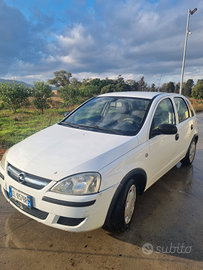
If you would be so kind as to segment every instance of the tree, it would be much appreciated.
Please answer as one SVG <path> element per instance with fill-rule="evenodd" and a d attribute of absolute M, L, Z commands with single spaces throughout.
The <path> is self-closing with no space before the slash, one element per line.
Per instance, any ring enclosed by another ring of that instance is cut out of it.
<path fill-rule="evenodd" d="M 193 88 L 192 93 L 192 97 L 196 99 L 203 99 L 203 81 L 201 80 L 202 81 L 198 81 L 197 83 Z"/>
<path fill-rule="evenodd" d="M 163 83 L 161 87 L 159 88 L 159 92 L 166 92 L 166 85 L 168 84 L 164 83 Z"/>
<path fill-rule="evenodd" d="M 48 109 L 49 108 L 52 101 L 51 97 L 53 96 L 52 88 L 49 84 L 44 82 L 45 81 L 40 81 L 38 82 L 34 82 L 34 87 L 32 91 L 32 95 L 34 99 L 33 100 L 34 106 L 42 111 L 42 115 L 44 113 L 44 109 Z"/>
<path fill-rule="evenodd" d="M 76 78 L 72 78 L 70 81 L 70 84 L 73 86 L 81 86 L 82 83 Z"/>
<path fill-rule="evenodd" d="M 154 83 L 150 86 L 152 87 L 149 89 L 153 92 L 156 92 L 157 90 Z"/>
<path fill-rule="evenodd" d="M 89 84 L 90 85 L 94 86 L 95 88 L 95 93 L 93 94 L 99 94 L 101 92 L 102 86 L 103 88 L 106 84 L 106 80 L 101 80 L 98 78 L 94 78 L 96 79 L 91 80 Z"/>
<path fill-rule="evenodd" d="M 105 79 L 106 83 L 106 85 L 113 84 L 115 84 L 115 81 L 111 79 L 110 80 L 107 76 Z"/>
<path fill-rule="evenodd" d="M 54 72 L 55 77 L 53 79 L 49 79 L 47 82 L 52 85 L 55 85 L 57 88 L 66 86 L 70 84 L 70 79 L 72 76 L 72 74 L 70 73 L 65 72 L 67 71 L 62 70 L 60 71 L 58 71 Z"/>
<path fill-rule="evenodd" d="M 178 82 L 175 86 L 175 93 L 179 93 L 180 89 L 180 82 Z"/>
<path fill-rule="evenodd" d="M 134 81 L 136 80 L 130 80 L 130 79 L 126 81 L 126 84 L 130 85 L 131 89 L 131 91 L 138 91 L 139 86 L 138 82 Z"/>
<path fill-rule="evenodd" d="M 102 81 L 98 78 L 94 78 L 96 79 L 90 79 L 92 80 L 88 83 L 91 85 L 95 86 L 99 86 L 101 82 Z"/>
<path fill-rule="evenodd" d="M 101 89 L 101 94 L 112 92 L 116 92 L 116 86 L 114 84 L 110 84 L 105 86 Z"/>
<path fill-rule="evenodd" d="M 66 107 L 72 105 L 77 104 L 81 102 L 80 99 L 83 95 L 82 90 L 80 93 L 80 86 L 78 83 L 77 85 L 69 84 L 68 86 L 62 87 L 58 89 L 61 98 L 63 99 L 63 103 L 64 107 Z"/>
<path fill-rule="evenodd" d="M 30 89 L 22 84 L 2 83 L 0 86 L 0 96 L 2 100 L 8 107 L 12 109 L 15 114 L 17 109 L 22 107 L 23 106 L 27 106 L 29 103 L 28 98 L 30 95 Z"/>
<path fill-rule="evenodd" d="M 170 82 L 166 84 L 166 89 L 165 87 L 166 92 L 170 93 L 174 93 L 175 89 L 175 86 L 173 82 Z"/>
<path fill-rule="evenodd" d="M 183 93 L 184 95 L 190 97 L 192 92 L 192 89 L 194 85 L 194 81 L 192 79 L 188 79 L 184 86 Z"/>
<path fill-rule="evenodd" d="M 90 78 L 83 78 L 82 85 L 83 86 L 85 86 L 89 84 L 91 80 Z"/>
<path fill-rule="evenodd" d="M 119 83 L 115 85 L 116 89 L 116 92 L 120 92 L 131 91 L 131 89 L 130 85 L 129 85 L 125 83 Z"/>
<path fill-rule="evenodd" d="M 147 84 L 144 80 L 144 76 L 142 77 L 141 78 L 138 82 L 139 87 L 138 85 L 139 92 L 140 91 L 147 91 Z"/>
<path fill-rule="evenodd" d="M 100 89 L 101 90 L 99 86 L 95 85 L 95 86 L 90 84 L 85 87 L 86 89 L 87 94 L 88 92 L 88 97 L 91 97 L 100 93 Z"/>
<path fill-rule="evenodd" d="M 117 79 L 114 81 L 117 83 L 124 83 L 124 77 L 123 79 L 122 75 L 118 75 Z"/>

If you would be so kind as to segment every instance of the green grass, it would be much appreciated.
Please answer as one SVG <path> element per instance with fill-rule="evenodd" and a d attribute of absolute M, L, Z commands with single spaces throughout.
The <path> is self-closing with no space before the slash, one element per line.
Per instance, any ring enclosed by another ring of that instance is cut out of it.
<path fill-rule="evenodd" d="M 0 148 L 7 148 L 11 146 L 33 134 L 39 131 L 60 121 L 64 116 L 65 109 L 51 109 L 45 111 L 44 114 L 40 114 L 39 111 L 33 110 L 25 110 L 27 111 L 20 110 L 16 113 L 6 110 L 0 110 Z"/>

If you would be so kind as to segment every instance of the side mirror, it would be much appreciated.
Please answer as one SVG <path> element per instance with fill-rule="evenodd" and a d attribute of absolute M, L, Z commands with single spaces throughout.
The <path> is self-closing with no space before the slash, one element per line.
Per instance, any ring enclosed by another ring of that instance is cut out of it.
<path fill-rule="evenodd" d="M 172 135 L 177 133 L 178 131 L 177 127 L 175 125 L 169 124 L 162 124 L 159 126 L 159 130 L 160 134 L 168 135 Z"/>
<path fill-rule="evenodd" d="M 69 113 L 70 112 L 65 112 L 64 115 L 65 118 Z"/>
<path fill-rule="evenodd" d="M 169 124 L 162 124 L 157 128 L 152 130 L 151 133 L 150 138 L 154 137 L 155 136 L 163 134 L 164 135 L 172 135 L 177 133 L 178 131 L 177 127 L 175 125 Z"/>

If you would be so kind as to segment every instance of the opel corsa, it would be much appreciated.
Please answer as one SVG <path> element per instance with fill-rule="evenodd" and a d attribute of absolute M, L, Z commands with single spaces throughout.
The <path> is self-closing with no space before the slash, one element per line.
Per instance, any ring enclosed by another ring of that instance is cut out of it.
<path fill-rule="evenodd" d="M 69 231 L 79 232 L 96 229 L 104 225 L 115 231 L 123 231 L 129 227 L 134 213 L 137 194 L 141 194 L 180 161 L 184 164 L 188 165 L 192 163 L 195 156 L 196 146 L 198 139 L 196 115 L 188 99 L 178 94 L 143 92 L 119 92 L 100 95 L 89 100 L 70 113 L 60 122 L 33 135 L 10 148 L 4 155 L 1 161 L 0 176 L 2 192 L 11 205 L 27 216 L 52 227 Z"/>

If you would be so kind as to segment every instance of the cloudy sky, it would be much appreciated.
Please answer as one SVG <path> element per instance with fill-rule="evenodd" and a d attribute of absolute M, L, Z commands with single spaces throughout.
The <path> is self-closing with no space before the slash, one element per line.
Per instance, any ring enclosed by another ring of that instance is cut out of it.
<path fill-rule="evenodd" d="M 203 0 L 87 0 L 0 0 L 0 78 L 7 79 L 14 79 L 30 83 L 35 81 L 53 78 L 53 72 L 59 70 L 65 70 L 80 80 L 84 78 L 116 78 L 121 74 L 126 79 L 132 79 L 139 80 L 143 75 L 148 85 L 154 83 L 158 85 L 169 81 L 180 82 L 188 9 L 198 8 L 197 12 L 190 16 L 190 23 L 189 28 L 192 34 L 188 36 L 184 81 L 190 78 L 194 80 L 203 79 Z"/>

